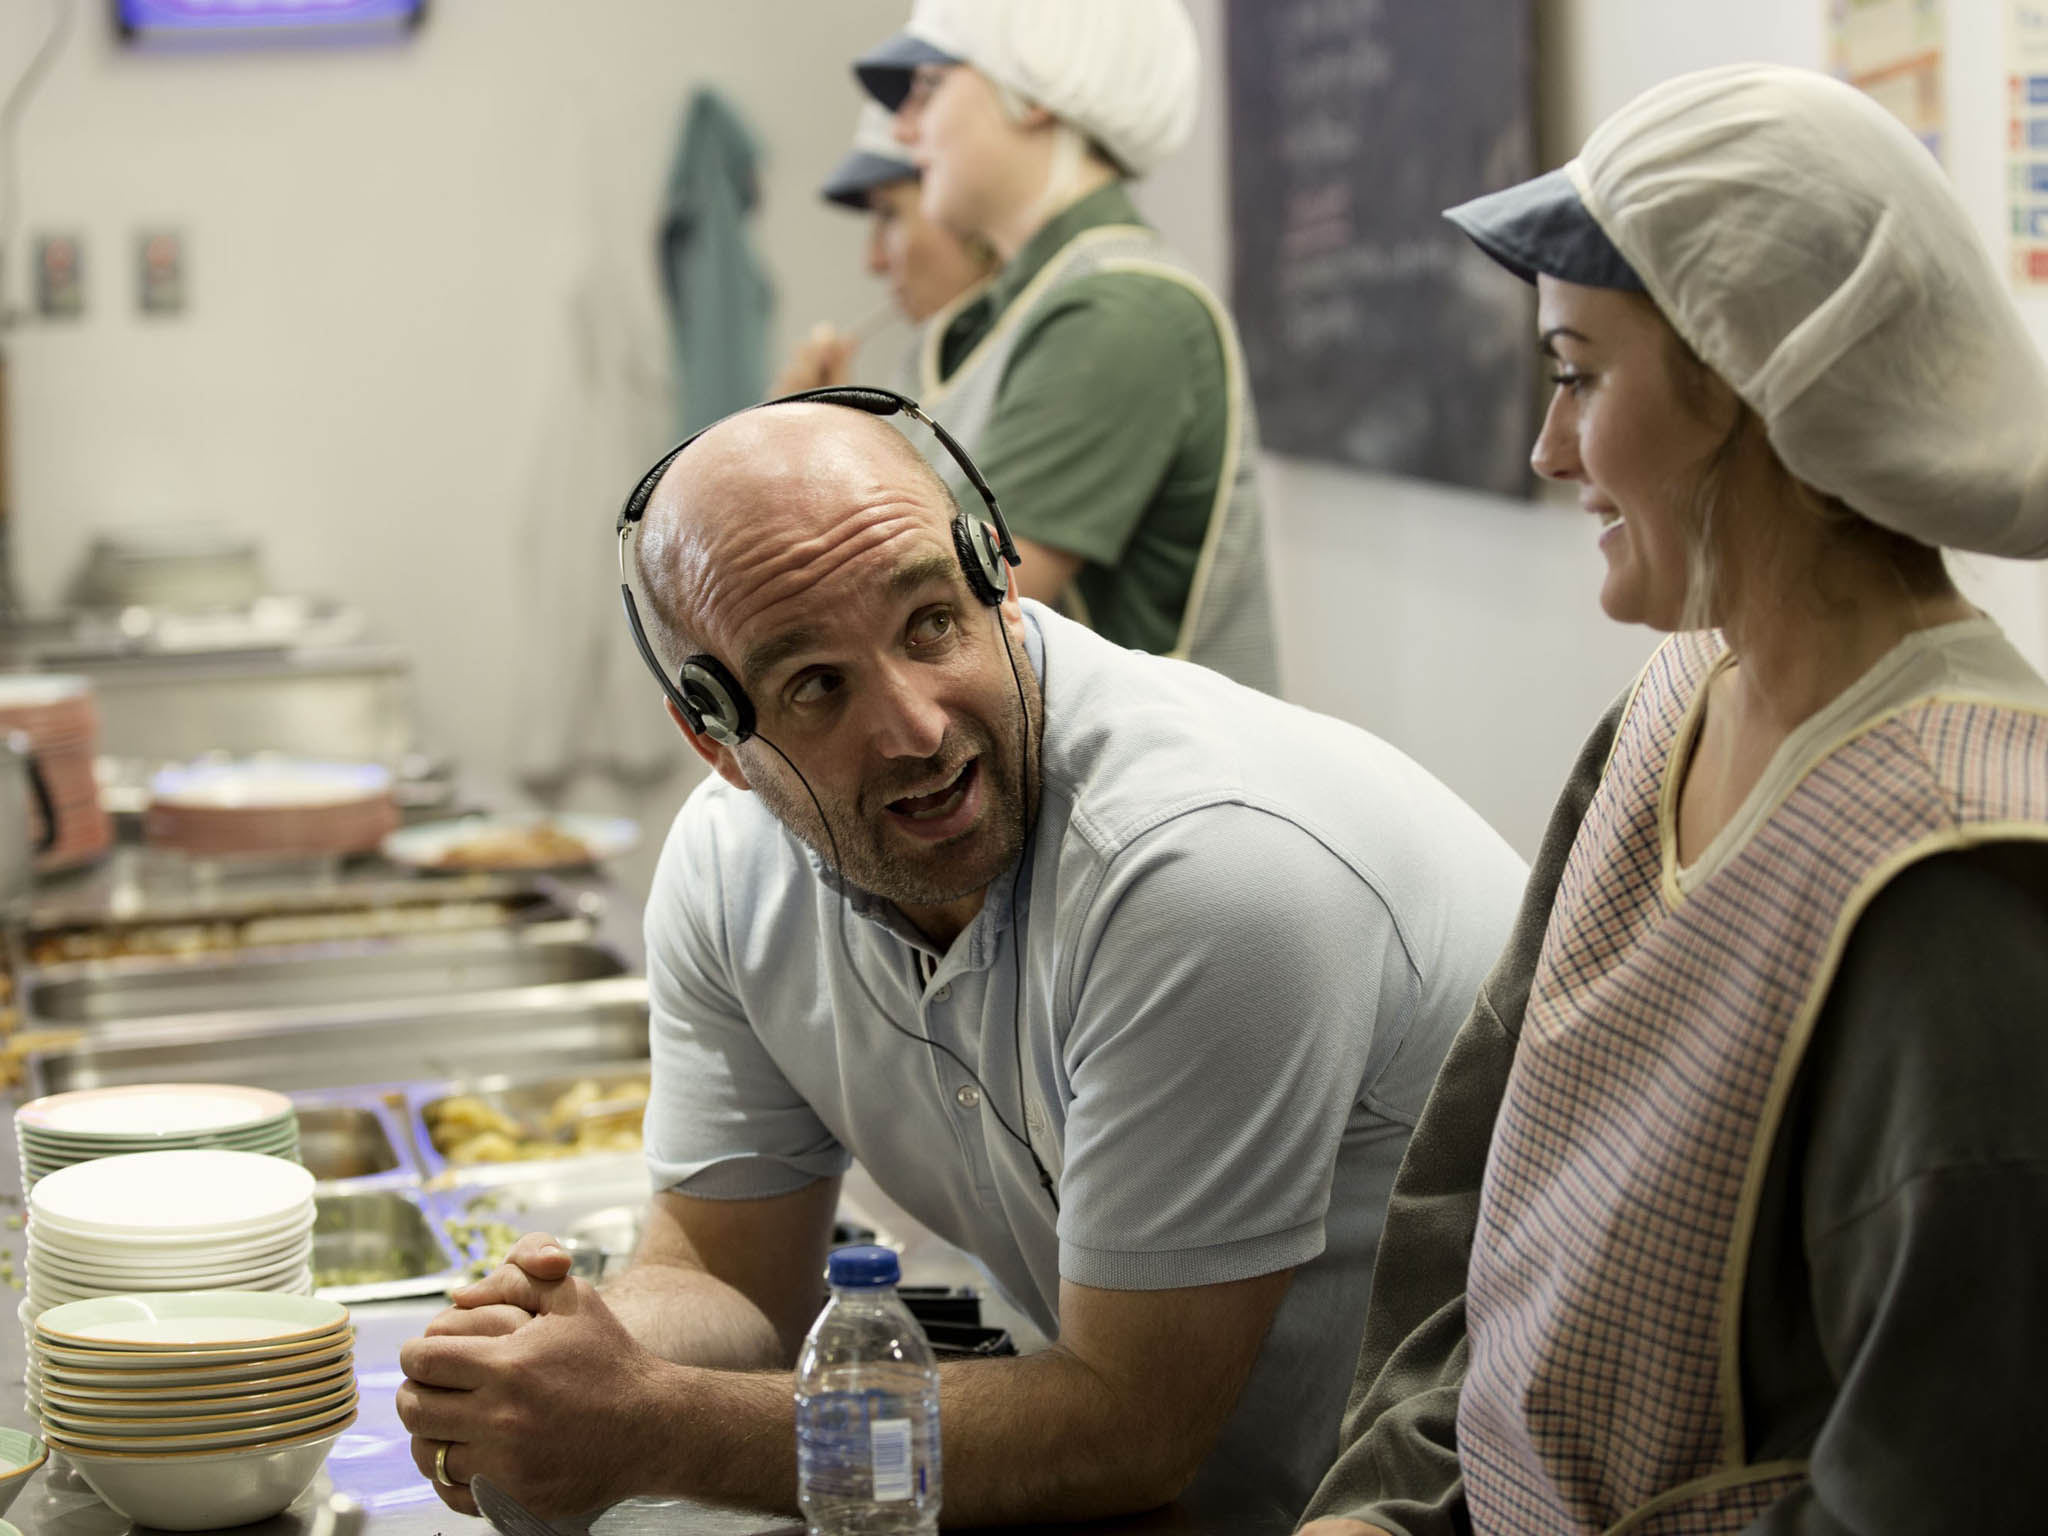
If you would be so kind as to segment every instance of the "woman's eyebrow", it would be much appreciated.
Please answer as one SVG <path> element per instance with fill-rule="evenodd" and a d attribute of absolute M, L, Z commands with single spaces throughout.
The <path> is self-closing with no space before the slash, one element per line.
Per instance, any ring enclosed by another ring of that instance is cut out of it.
<path fill-rule="evenodd" d="M 1555 326 L 1544 332 L 1540 339 L 1539 348 L 1546 357 L 1557 358 L 1555 341 L 1560 335 L 1588 345 L 1590 340 L 1584 334 L 1566 326 Z"/>

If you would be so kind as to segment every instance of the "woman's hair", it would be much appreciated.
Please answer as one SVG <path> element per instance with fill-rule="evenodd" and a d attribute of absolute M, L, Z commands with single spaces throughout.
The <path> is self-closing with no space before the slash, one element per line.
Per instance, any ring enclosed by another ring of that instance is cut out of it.
<path fill-rule="evenodd" d="M 1895 576 L 1904 595 L 1913 600 L 1943 596 L 1952 587 L 1941 549 L 1881 526 L 1842 501 L 1793 476 L 1767 441 L 1760 443 L 1770 475 L 1778 481 L 1786 506 L 1819 527 L 1822 545 L 1872 556 Z M 1684 630 L 1710 629 L 1720 623 L 1726 567 L 1717 537 L 1718 516 L 1735 493 L 1731 477 L 1748 441 L 1765 433 L 1761 417 L 1733 391 L 1734 417 L 1726 433 L 1701 464 L 1689 493 L 1685 529 L 1687 544 L 1687 587 L 1679 625 Z M 1666 338 L 1666 369 L 1682 404 L 1702 421 L 1713 418 L 1712 382 L 1717 377 L 1659 312 Z M 1817 603 L 1824 608 L 1835 607 L 1843 598 L 1830 591 L 1825 564 L 1811 569 Z M 1790 545 L 1798 524 L 1768 525 L 1785 545 Z M 1639 302 L 1655 307 L 1645 295 Z"/>

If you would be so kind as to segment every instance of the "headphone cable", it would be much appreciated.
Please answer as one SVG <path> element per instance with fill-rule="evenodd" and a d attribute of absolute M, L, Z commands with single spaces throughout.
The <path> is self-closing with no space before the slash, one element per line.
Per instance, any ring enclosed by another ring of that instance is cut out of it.
<path fill-rule="evenodd" d="M 971 1079 L 1003 1132 L 1025 1150 L 1056 1213 L 1060 1209 L 1054 1182 L 1029 1138 L 1028 1124 L 1023 1135 L 1008 1122 L 983 1080 L 956 1051 L 944 1043 L 900 1024 L 877 996 L 852 955 L 847 916 L 850 905 L 845 889 L 845 866 L 828 818 L 806 775 L 778 745 L 757 731 L 753 737 L 779 756 L 811 798 L 832 852 L 833 867 L 842 884 L 837 931 L 848 971 L 879 1016 L 894 1032 L 946 1055 Z M 1028 709 L 1014 653 L 1003 630 L 999 606 L 995 614 L 998 641 L 1010 665 L 1020 706 L 1022 749 L 1020 756 L 1020 804 L 1023 838 L 1012 875 L 1012 921 L 1015 926 L 1023 865 L 1029 846 L 1031 823 L 1029 787 L 1030 724 Z M 1013 939 L 1013 1037 L 1017 1066 L 1020 1106 L 1024 1103 L 1021 1033 L 1022 965 L 1020 927 Z"/>

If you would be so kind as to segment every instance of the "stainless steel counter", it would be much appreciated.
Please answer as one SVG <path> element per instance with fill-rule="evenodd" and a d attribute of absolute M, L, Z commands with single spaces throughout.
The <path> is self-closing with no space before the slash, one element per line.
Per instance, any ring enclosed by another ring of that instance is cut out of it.
<path fill-rule="evenodd" d="M 66 1055 L 37 1062 L 30 1092 L 102 1082 L 183 1076 L 266 1082 L 298 1092 L 306 1154 L 324 1173 L 315 1245 L 334 1245 L 334 1261 L 350 1268 L 418 1248 L 410 1284 L 357 1283 L 335 1290 L 354 1316 L 361 1415 L 337 1444 L 320 1479 L 285 1514 L 242 1530 L 254 1536 L 312 1536 L 316 1516 L 330 1492 L 346 1494 L 365 1510 L 370 1536 L 434 1536 L 485 1528 L 445 1508 L 417 1472 L 394 1408 L 399 1347 L 445 1305 L 443 1287 L 460 1279 L 468 1256 L 454 1251 L 447 1231 L 480 1196 L 493 1200 L 506 1223 L 565 1232 L 579 1214 L 615 1231 L 623 1208 L 644 1199 L 637 1157 L 610 1156 L 500 1167 L 450 1167 L 426 1139 L 425 1107 L 456 1087 L 506 1109 L 530 1109 L 548 1102 L 521 1074 L 498 1072 L 508 1061 L 614 1081 L 621 1058 L 646 1052 L 644 980 L 625 976 L 518 988 L 433 1002 L 381 1002 L 287 1014 L 272 1010 L 120 1023 Z M 842 1215 L 898 1241 L 907 1279 L 920 1283 L 973 1286 L 983 1294 L 985 1321 L 1010 1329 L 1026 1349 L 1040 1343 L 1029 1322 L 1001 1302 L 971 1259 L 918 1226 L 857 1169 L 848 1178 Z M 45 1470 L 24 1491 L 8 1516 L 28 1536 L 120 1536 L 129 1526 L 80 1485 Z M 666 1501 L 632 1501 L 597 1522 L 598 1536 L 633 1536 L 642 1531 L 764 1536 L 802 1531 L 801 1523 Z M 1056 1529 L 1277 1536 L 1292 1525 L 1287 1511 L 1208 1504 L 1179 1506 L 1129 1519 Z M 24 1343 L 17 1328 L 0 1327 L 0 1423 L 30 1429 L 23 1393 Z M 638 961 L 637 915 L 626 902 L 593 909 L 571 887 L 569 904 L 602 919 L 597 927 Z M 39 915 L 101 911 L 118 884 L 105 880 L 51 895 Z M 19 1215 L 22 1188 L 13 1137 L 0 1138 L 0 1209 Z M 0 1236 L 22 1274 L 24 1233 L 11 1223 Z"/>

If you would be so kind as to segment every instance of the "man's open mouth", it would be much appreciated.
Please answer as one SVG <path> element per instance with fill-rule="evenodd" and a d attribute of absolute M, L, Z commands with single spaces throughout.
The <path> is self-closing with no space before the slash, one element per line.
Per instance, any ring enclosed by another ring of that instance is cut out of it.
<path fill-rule="evenodd" d="M 891 812 L 913 822 L 939 821 L 957 810 L 972 788 L 978 772 L 978 757 L 969 760 L 950 781 L 930 793 L 890 800 L 887 807 Z"/>

